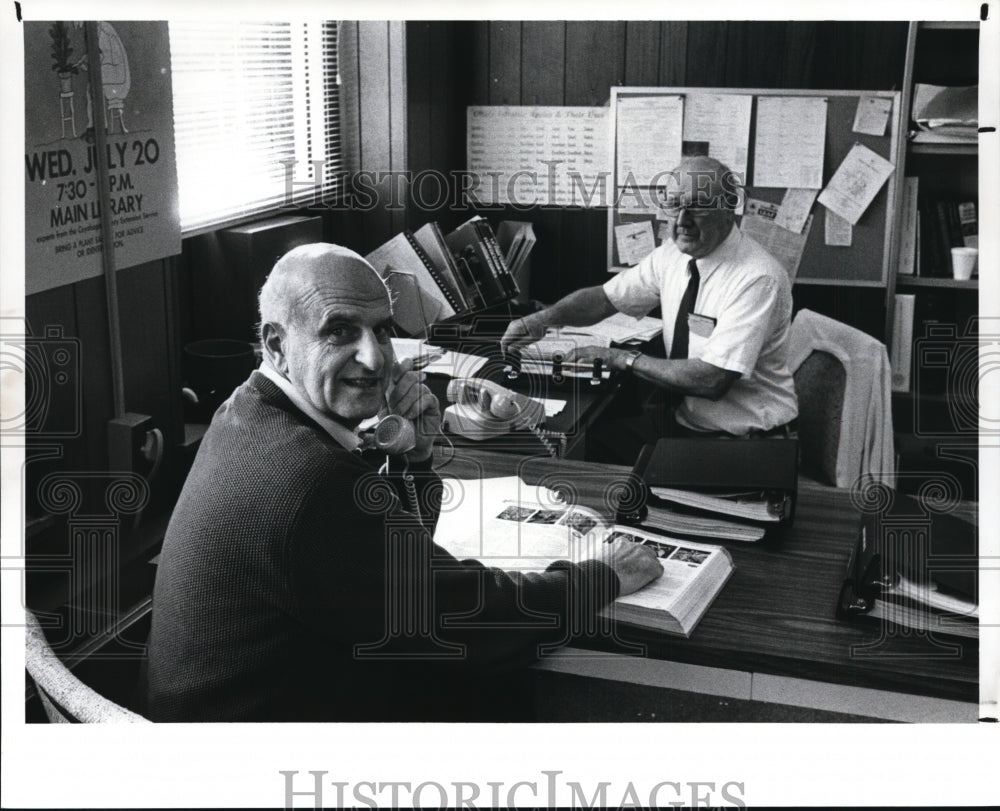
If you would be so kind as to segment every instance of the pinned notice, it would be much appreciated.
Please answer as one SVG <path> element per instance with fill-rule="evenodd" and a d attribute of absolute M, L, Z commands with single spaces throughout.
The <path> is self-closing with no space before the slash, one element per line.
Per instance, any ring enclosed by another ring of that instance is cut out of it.
<path fill-rule="evenodd" d="M 812 189 L 791 189 L 787 190 L 775 219 L 775 224 L 797 234 L 801 232 L 809 216 L 813 204 L 819 191 Z"/>
<path fill-rule="evenodd" d="M 807 188 L 822 189 L 823 168 L 827 114 L 827 99 L 820 97 L 760 97 L 757 102 L 757 117 L 753 185 L 759 187 Z"/>
<path fill-rule="evenodd" d="M 852 225 L 829 209 L 825 210 L 825 244 L 829 246 L 844 247 L 850 247 L 852 243 L 853 231 Z"/>
<path fill-rule="evenodd" d="M 620 264 L 631 266 L 636 264 L 655 249 L 654 235 L 651 222 L 647 220 L 642 222 L 619 225 L 614 228 L 616 243 Z"/>
<path fill-rule="evenodd" d="M 828 185 L 820 194 L 818 200 L 821 204 L 846 220 L 852 225 L 856 224 L 894 170 L 893 164 L 862 144 L 855 144 L 838 168 Z"/>
<path fill-rule="evenodd" d="M 802 234 L 795 233 L 776 224 L 775 218 L 779 210 L 776 205 L 754 200 L 747 200 L 747 213 L 743 216 L 740 227 L 741 232 L 750 236 L 770 253 L 787 271 L 792 282 L 795 280 L 812 223 L 812 215 L 807 218 Z"/>
<path fill-rule="evenodd" d="M 877 136 L 884 136 L 892 107 L 893 99 L 869 95 L 863 95 L 859 98 L 852 130 L 856 133 Z"/>
<path fill-rule="evenodd" d="M 617 109 L 616 151 L 618 184 L 623 186 L 627 181 L 643 186 L 657 185 L 663 182 L 662 177 L 680 163 L 684 102 L 681 96 L 657 96 L 634 98 L 619 98 Z"/>

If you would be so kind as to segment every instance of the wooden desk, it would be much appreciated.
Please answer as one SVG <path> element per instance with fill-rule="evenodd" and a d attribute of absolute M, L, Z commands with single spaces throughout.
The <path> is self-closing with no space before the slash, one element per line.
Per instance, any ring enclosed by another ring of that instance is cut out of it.
<path fill-rule="evenodd" d="M 720 700 L 737 705 L 747 720 L 774 720 L 773 714 L 760 714 L 753 705 L 796 707 L 810 712 L 793 720 L 820 720 L 825 715 L 904 720 L 975 721 L 978 709 L 978 641 L 928 637 L 870 621 L 858 624 L 835 619 L 834 610 L 856 529 L 857 512 L 847 491 L 801 483 L 795 522 L 778 545 L 724 543 L 734 557 L 735 572 L 688 640 L 618 625 L 615 638 L 584 638 L 538 664 L 539 672 L 555 680 L 561 692 L 569 687 L 578 691 L 579 705 L 561 708 L 555 720 L 594 720 L 594 696 L 611 705 L 616 688 L 634 716 L 638 706 L 667 717 L 677 691 L 716 697 L 702 711 L 700 720 L 727 720 L 711 716 Z M 461 449 L 438 469 L 443 476 L 471 477 L 484 468 L 499 475 L 518 474 L 531 484 L 549 475 L 572 483 L 582 502 L 608 514 L 607 495 L 629 473 L 626 468 L 536 457 L 528 458 L 479 451 L 473 456 Z M 592 683 L 582 686 L 553 673 L 585 678 Z M 599 720 L 641 720 L 604 714 Z M 545 699 L 539 709 L 545 718 Z"/>

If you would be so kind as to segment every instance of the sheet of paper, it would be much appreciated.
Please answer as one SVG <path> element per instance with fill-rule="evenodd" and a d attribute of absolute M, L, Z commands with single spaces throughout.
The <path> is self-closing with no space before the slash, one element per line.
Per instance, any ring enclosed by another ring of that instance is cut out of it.
<path fill-rule="evenodd" d="M 565 407 L 567 401 L 565 400 L 554 398 L 546 398 L 542 399 L 538 398 L 531 398 L 542 402 L 545 409 L 545 415 L 547 419 L 555 416 L 562 412 Z"/>
<path fill-rule="evenodd" d="M 745 185 L 747 168 L 750 124 L 753 97 L 749 95 L 709 94 L 694 93 L 686 98 L 684 107 L 683 142 L 688 145 L 707 141 L 707 155 L 717 159 L 741 176 L 741 185 Z"/>
<path fill-rule="evenodd" d="M 451 351 L 429 345 L 423 339 L 401 338 L 392 338 L 391 341 L 397 360 L 408 358 L 417 359 L 431 355 L 442 356 L 425 367 L 423 371 L 433 374 L 441 374 L 456 378 L 474 376 L 488 360 L 486 357 Z"/>
<path fill-rule="evenodd" d="M 470 106 L 467 111 L 467 170 L 481 182 L 479 188 L 471 194 L 477 202 L 495 204 L 550 205 L 587 207 L 610 204 L 612 192 L 610 185 L 604 187 L 611 170 L 609 143 L 608 108 L 535 106 Z"/>
<path fill-rule="evenodd" d="M 859 98 L 852 131 L 856 133 L 877 136 L 884 136 L 892 107 L 892 99 L 868 95 L 863 95 Z"/>
<path fill-rule="evenodd" d="M 655 216 L 659 219 L 664 217 L 662 208 L 659 204 L 658 199 L 650 189 L 634 187 L 620 187 L 616 193 L 616 208 L 621 213 L 630 215 L 647 216 Z"/>
<path fill-rule="evenodd" d="M 618 98 L 616 114 L 616 145 L 618 186 L 624 186 L 630 174 L 638 186 L 653 186 L 657 175 L 671 171 L 680 161 L 682 154 L 682 124 L 684 112 L 684 99 L 679 96 L 633 97 L 623 96 Z"/>
<path fill-rule="evenodd" d="M 647 340 L 662 328 L 662 320 L 648 316 L 638 319 L 624 313 L 619 312 L 593 325 L 582 327 L 561 328 L 560 333 L 564 335 L 574 332 L 599 339 L 604 345 L 608 345 L 612 342 L 620 343 L 630 340 Z"/>
<path fill-rule="evenodd" d="M 496 565 L 490 558 L 507 560 L 529 554 L 529 550 L 522 549 L 520 523 L 512 518 L 519 517 L 522 510 L 528 518 L 539 508 L 561 514 L 567 510 L 567 504 L 558 493 L 547 488 L 528 484 L 516 476 L 481 479 L 455 479 L 447 477 L 442 478 L 443 491 L 442 508 L 434 535 L 435 541 L 446 548 L 459 559 L 474 558 L 481 559 L 488 565 Z M 551 559 L 568 557 L 572 552 L 569 534 L 565 532 L 557 539 L 563 542 L 562 547 L 552 550 Z M 502 513 L 510 518 L 497 519 Z M 522 561 L 521 569 L 531 561 Z"/>
<path fill-rule="evenodd" d="M 839 216 L 831 210 L 825 209 L 825 244 L 829 246 L 850 247 L 852 243 L 853 229 L 852 225 L 847 221 Z"/>
<path fill-rule="evenodd" d="M 656 248 L 652 226 L 650 220 L 637 223 L 632 223 L 615 226 L 615 233 L 616 245 L 618 250 L 619 264 L 630 266 L 635 265 Z"/>
<path fill-rule="evenodd" d="M 660 245 L 661 244 L 672 242 L 671 226 L 665 222 L 661 222 L 658 224 L 657 235 L 657 239 Z"/>
<path fill-rule="evenodd" d="M 788 189 L 785 194 L 775 220 L 776 224 L 795 233 L 801 233 L 818 193 L 816 189 Z"/>
<path fill-rule="evenodd" d="M 743 216 L 740 228 L 742 232 L 750 236 L 775 257 L 788 273 L 791 281 L 795 280 L 813 219 L 812 214 L 807 218 L 806 225 L 800 235 L 777 225 L 772 217 L 752 215 L 748 213 Z"/>
<path fill-rule="evenodd" d="M 827 111 L 827 99 L 820 97 L 762 97 L 757 99 L 754 187 L 812 188 L 821 189 L 823 184 L 823 166 Z"/>
<path fill-rule="evenodd" d="M 855 144 L 836 171 L 827 186 L 820 194 L 818 199 L 821 204 L 848 221 L 851 225 L 855 225 L 894 170 L 893 164 L 864 145 Z"/>

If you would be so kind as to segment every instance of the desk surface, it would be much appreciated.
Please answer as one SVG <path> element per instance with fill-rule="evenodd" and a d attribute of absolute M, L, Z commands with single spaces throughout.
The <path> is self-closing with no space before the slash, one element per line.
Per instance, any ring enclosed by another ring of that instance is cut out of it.
<path fill-rule="evenodd" d="M 857 624 L 836 619 L 834 611 L 859 517 L 847 491 L 803 482 L 800 488 L 795 522 L 778 544 L 723 543 L 733 555 L 735 572 L 688 640 L 639 629 L 619 627 L 620 640 L 642 643 L 651 658 L 972 702 L 978 701 L 978 645 L 976 640 L 924 636 L 869 620 Z M 439 473 L 460 479 L 477 476 L 482 467 L 501 476 L 517 474 L 532 484 L 546 476 L 549 487 L 564 479 L 578 494 L 581 502 L 608 513 L 608 496 L 628 472 L 627 468 L 537 457 L 522 457 L 457 448 L 453 458 L 439 460 Z M 611 639 L 574 640 L 574 645 L 626 652 Z"/>

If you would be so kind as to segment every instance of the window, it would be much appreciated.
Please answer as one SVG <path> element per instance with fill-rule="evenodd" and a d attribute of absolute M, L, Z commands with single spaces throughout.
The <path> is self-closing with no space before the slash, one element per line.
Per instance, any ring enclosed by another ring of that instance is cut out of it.
<path fill-rule="evenodd" d="M 308 202 L 315 198 L 314 177 L 317 169 L 328 193 L 341 164 L 337 70 L 337 24 L 333 22 L 169 22 L 181 229 L 187 234 L 289 204 Z M 293 196 L 288 197 L 286 175 L 294 172 Z"/>

